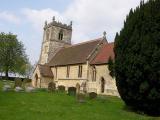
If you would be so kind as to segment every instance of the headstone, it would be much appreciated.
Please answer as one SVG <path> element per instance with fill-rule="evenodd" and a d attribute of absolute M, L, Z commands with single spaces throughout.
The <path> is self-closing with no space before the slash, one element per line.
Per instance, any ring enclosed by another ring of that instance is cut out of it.
<path fill-rule="evenodd" d="M 11 90 L 11 86 L 9 85 L 4 85 L 3 87 L 3 91 L 10 91 Z"/>
<path fill-rule="evenodd" d="M 48 85 L 48 91 L 50 92 L 54 92 L 56 88 L 56 84 L 54 82 L 50 82 Z"/>
<path fill-rule="evenodd" d="M 22 92 L 23 90 L 24 89 L 18 86 L 16 88 L 15 86 L 15 90 L 14 88 L 15 92 Z"/>
<path fill-rule="evenodd" d="M 82 90 L 80 90 L 84 93 L 88 92 L 87 91 L 86 84 L 86 82 L 83 82 L 81 85 Z"/>
<path fill-rule="evenodd" d="M 28 86 L 30 87 L 26 87 L 25 90 L 27 92 L 34 92 L 35 90 L 35 88 Z"/>
<path fill-rule="evenodd" d="M 74 87 L 69 87 L 68 90 L 68 95 L 75 96 L 76 94 L 76 88 Z"/>
<path fill-rule="evenodd" d="M 76 95 L 77 99 L 78 102 L 81 103 L 85 103 L 86 102 L 86 98 L 85 94 L 81 93 L 80 93 Z"/>

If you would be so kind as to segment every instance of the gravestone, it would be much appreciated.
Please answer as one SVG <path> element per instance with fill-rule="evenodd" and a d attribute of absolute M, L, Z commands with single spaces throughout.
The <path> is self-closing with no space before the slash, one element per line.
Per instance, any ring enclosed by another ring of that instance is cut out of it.
<path fill-rule="evenodd" d="M 48 85 L 48 91 L 50 92 L 54 92 L 56 88 L 56 84 L 54 82 L 50 82 Z"/>
<path fill-rule="evenodd" d="M 24 89 L 18 86 L 16 88 L 15 86 L 15 90 L 14 88 L 15 92 L 22 92 L 23 90 Z"/>
<path fill-rule="evenodd" d="M 29 86 L 25 88 L 25 92 L 35 92 L 35 88 L 34 88 L 30 86 Z"/>
<path fill-rule="evenodd" d="M 10 91 L 11 90 L 11 86 L 9 85 L 4 85 L 2 89 L 2 90 L 6 92 L 6 91 Z"/>

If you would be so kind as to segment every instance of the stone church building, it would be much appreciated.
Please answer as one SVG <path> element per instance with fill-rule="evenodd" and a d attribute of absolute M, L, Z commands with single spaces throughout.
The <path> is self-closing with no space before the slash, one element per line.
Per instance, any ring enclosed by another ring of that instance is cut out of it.
<path fill-rule="evenodd" d="M 99 94 L 113 95 L 117 96 L 118 94 L 116 86 L 115 81 L 109 74 L 108 66 L 108 62 L 109 58 L 114 59 L 114 53 L 113 49 L 114 47 L 114 43 L 109 43 L 106 39 L 106 35 L 105 31 L 103 37 L 93 40 L 72 45 L 71 43 L 72 31 L 72 22 L 68 25 L 56 21 L 54 17 L 51 23 L 45 22 L 43 38 L 41 49 L 41 53 L 40 56 L 39 61 L 33 73 L 32 80 L 32 86 L 40 88 L 47 88 L 49 82 L 54 81 L 57 87 L 61 85 L 65 86 L 66 91 L 70 87 L 75 87 L 80 86 L 80 91 L 91 92 L 95 92 Z"/>

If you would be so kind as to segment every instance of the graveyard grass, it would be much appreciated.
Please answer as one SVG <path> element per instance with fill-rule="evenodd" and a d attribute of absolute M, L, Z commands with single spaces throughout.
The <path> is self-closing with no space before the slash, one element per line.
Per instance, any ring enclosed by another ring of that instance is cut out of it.
<path fill-rule="evenodd" d="M 13 92 L 2 92 L 2 81 L 0 81 L 0 120 L 52 120 L 104 120 L 160 120 L 160 117 L 150 117 L 145 115 L 141 115 L 130 111 L 125 109 L 125 106 L 123 102 L 120 98 L 107 96 L 102 99 L 103 98 L 98 98 L 94 100 L 87 100 L 86 103 L 78 103 L 75 98 L 76 97 L 65 95 L 67 94 L 61 93 L 49 93 L 44 91 L 40 91 L 35 93 L 27 93 L 23 92 L 19 93 Z"/>

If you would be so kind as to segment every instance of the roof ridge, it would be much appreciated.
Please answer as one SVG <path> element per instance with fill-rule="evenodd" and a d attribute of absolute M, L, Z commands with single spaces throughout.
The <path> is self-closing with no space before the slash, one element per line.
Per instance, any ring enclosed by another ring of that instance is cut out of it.
<path fill-rule="evenodd" d="M 102 37 L 100 38 L 94 39 L 87 41 L 82 42 L 80 43 L 74 44 L 70 46 L 64 47 L 65 48 L 69 48 L 81 45 L 94 42 L 96 41 L 100 41 L 104 39 Z"/>
<path fill-rule="evenodd" d="M 45 63 L 46 64 L 36 64 L 40 66 L 51 67 L 49 65 Z"/>
<path fill-rule="evenodd" d="M 114 44 L 116 42 L 112 41 L 114 42 L 110 42 L 107 44 Z"/>

